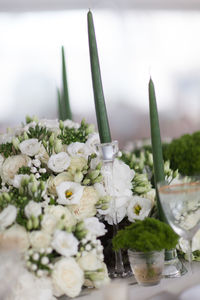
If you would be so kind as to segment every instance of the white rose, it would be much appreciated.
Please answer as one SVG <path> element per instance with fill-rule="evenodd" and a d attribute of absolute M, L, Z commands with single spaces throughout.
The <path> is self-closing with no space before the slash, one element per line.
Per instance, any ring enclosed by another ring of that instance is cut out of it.
<path fill-rule="evenodd" d="M 39 139 L 27 139 L 29 140 L 25 140 L 19 144 L 19 148 L 23 155 L 24 154 L 32 157 L 33 156 L 37 154 L 38 154 L 38 153 L 40 149 L 40 145 L 41 143 L 37 140 Z"/>
<path fill-rule="evenodd" d="M 40 214 L 41 216 L 42 212 L 41 203 L 38 203 L 32 200 L 25 206 L 25 211 L 24 209 L 26 217 L 29 218 L 32 216 L 36 217 L 37 218 Z"/>
<path fill-rule="evenodd" d="M 53 284 L 57 289 L 62 291 L 65 294 L 70 297 L 74 297 L 78 296 L 81 290 L 81 288 L 84 282 L 84 275 L 82 270 L 73 258 L 62 258 L 62 259 L 55 263 L 54 268 L 52 272 L 52 278 Z"/>
<path fill-rule="evenodd" d="M 63 122 L 64 123 L 64 127 L 73 128 L 78 129 L 80 126 L 80 124 L 72 121 L 68 119 Z"/>
<path fill-rule="evenodd" d="M 56 230 L 56 233 L 55 231 L 54 236 L 51 244 L 54 250 L 55 250 L 60 254 L 64 256 L 69 257 L 77 254 L 79 241 L 78 241 L 72 233 L 70 233 L 60 230 Z"/>
<path fill-rule="evenodd" d="M 53 171 L 56 173 L 58 173 L 62 172 L 68 168 L 70 164 L 70 158 L 68 154 L 64 152 L 59 152 L 61 153 L 51 155 L 51 156 L 48 162 L 48 167 Z"/>
<path fill-rule="evenodd" d="M 90 217 L 92 218 L 88 218 L 84 220 L 84 222 L 85 228 L 86 228 L 88 232 L 97 237 L 99 236 L 103 236 L 107 231 L 105 228 L 105 225 L 99 221 L 99 219 L 95 217 Z"/>
<path fill-rule="evenodd" d="M 28 156 L 24 155 L 14 155 L 16 156 L 11 156 L 7 158 L 4 162 L 2 166 L 2 177 L 3 181 L 11 185 L 13 184 L 13 180 L 19 169 L 20 168 L 23 166 L 30 166 L 31 162 L 31 160 Z"/>
<path fill-rule="evenodd" d="M 131 199 L 127 209 L 127 215 L 130 222 L 134 222 L 134 220 L 142 220 L 148 216 L 152 208 L 152 204 L 151 200 L 137 196 L 133 196 Z"/>
<path fill-rule="evenodd" d="M 51 237 L 48 233 L 41 230 L 42 231 L 33 231 L 29 233 L 29 237 L 30 241 L 31 244 L 34 249 L 38 250 L 42 248 L 46 249 L 47 248 L 50 246 L 51 241 Z"/>
<path fill-rule="evenodd" d="M 17 188 L 19 188 L 21 185 L 21 181 L 26 178 L 29 179 L 30 176 L 26 174 L 18 174 L 20 175 L 15 175 L 13 181 L 13 186 Z"/>
<path fill-rule="evenodd" d="M 77 170 L 81 171 L 87 164 L 87 160 L 83 157 L 79 156 L 74 156 L 72 157 L 71 158 L 70 166 L 68 170 L 71 174 L 73 174 L 74 175 Z"/>
<path fill-rule="evenodd" d="M 88 146 L 84 143 L 76 142 L 72 143 L 67 147 L 67 150 L 71 157 L 72 156 L 81 156 L 87 158 L 87 155 L 88 157 L 90 151 L 89 150 Z"/>
<path fill-rule="evenodd" d="M 58 221 L 55 216 L 54 216 L 50 214 L 44 214 L 41 223 L 42 231 L 43 231 L 49 234 L 52 234 L 56 228 Z"/>
<path fill-rule="evenodd" d="M 7 207 L 3 209 L 3 210 L 0 214 L 0 230 L 2 230 L 14 223 L 16 219 L 17 215 L 17 209 L 16 207 L 12 205 L 8 205 Z"/>
<path fill-rule="evenodd" d="M 71 181 L 73 180 L 73 176 L 68 172 L 63 172 L 61 173 L 54 177 L 55 176 L 50 176 L 48 180 L 48 190 L 50 194 L 57 195 L 56 188 L 59 184 L 65 181 Z"/>
<path fill-rule="evenodd" d="M 28 234 L 25 229 L 25 228 L 17 224 L 15 225 L 14 225 L 5 231 L 1 233 L 0 234 L 0 248 L 6 249 L 10 249 L 12 248 L 16 249 L 20 252 L 25 253 L 25 252 L 29 247 L 30 243 L 29 242 Z"/>
<path fill-rule="evenodd" d="M 79 203 L 82 196 L 84 187 L 79 184 L 80 183 L 70 182 L 63 182 L 58 186 L 57 185 L 56 189 L 58 197 L 57 203 L 65 205 L 77 204 Z"/>
<path fill-rule="evenodd" d="M 90 252 L 87 253 L 87 254 L 78 259 L 78 263 L 82 270 L 87 271 L 94 271 L 102 268 L 102 263 L 97 257 L 94 253 Z"/>
<path fill-rule="evenodd" d="M 99 198 L 97 193 L 95 189 L 92 187 L 85 187 L 84 190 L 83 194 L 80 200 L 79 204 L 75 205 L 70 205 L 69 208 L 70 210 L 76 218 L 77 220 L 81 220 L 94 216 L 96 213 L 96 209 L 95 205 L 98 201 Z"/>

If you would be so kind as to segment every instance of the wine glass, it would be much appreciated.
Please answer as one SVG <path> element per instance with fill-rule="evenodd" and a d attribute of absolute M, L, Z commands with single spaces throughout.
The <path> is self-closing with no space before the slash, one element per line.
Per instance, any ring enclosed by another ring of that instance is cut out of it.
<path fill-rule="evenodd" d="M 192 240 L 194 236 L 200 227 L 200 180 L 197 180 L 190 177 L 189 181 L 187 176 L 187 182 L 182 181 L 182 182 L 175 184 L 170 184 L 166 182 L 162 182 L 158 184 L 158 189 L 159 197 L 161 204 L 162 208 L 168 223 L 178 235 L 187 240 L 189 245 L 188 249 L 188 253 L 189 267 L 191 271 L 192 251 Z"/>

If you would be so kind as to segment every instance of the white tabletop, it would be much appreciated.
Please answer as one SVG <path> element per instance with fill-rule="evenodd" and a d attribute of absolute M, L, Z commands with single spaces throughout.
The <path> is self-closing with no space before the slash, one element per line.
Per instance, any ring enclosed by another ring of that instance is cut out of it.
<path fill-rule="evenodd" d="M 169 296 L 165 298 L 163 292 L 168 292 L 172 294 L 171 299 L 174 299 L 172 295 L 176 296 L 185 290 L 195 285 L 200 284 L 200 262 L 193 262 L 193 273 L 188 273 L 180 278 L 165 279 L 165 278 L 162 279 L 159 285 L 152 286 L 148 287 L 139 286 L 138 284 L 135 284 L 135 280 L 133 277 L 128 279 L 118 280 L 117 283 L 127 283 L 128 287 L 128 299 L 133 300 L 140 300 L 161 299 L 165 299 L 170 300 Z M 80 296 L 75 299 L 77 300 L 102 300 L 104 299 L 102 290 L 84 290 Z M 120 299 L 116 296 L 111 298 L 118 300 L 124 300 Z M 62 297 L 59 299 L 63 300 L 67 299 L 66 297 Z M 111 285 L 112 293 L 115 294 L 115 290 L 114 292 Z M 161 296 L 154 297 L 160 294 Z M 113 281 L 116 283 L 116 280 Z M 187 265 L 187 263 L 184 264 Z M 199 297 L 200 300 L 200 294 Z"/>

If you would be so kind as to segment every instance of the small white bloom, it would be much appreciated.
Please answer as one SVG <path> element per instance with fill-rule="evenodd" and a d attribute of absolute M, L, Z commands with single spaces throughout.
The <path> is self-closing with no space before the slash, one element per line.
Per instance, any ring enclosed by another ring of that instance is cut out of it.
<path fill-rule="evenodd" d="M 42 257 L 41 262 L 43 265 L 47 265 L 49 262 L 49 258 L 47 256 L 43 256 L 45 257 Z"/>
<path fill-rule="evenodd" d="M 37 252 L 33 254 L 33 259 L 34 261 L 38 261 L 40 256 L 39 257 L 39 252 L 38 254 Z"/>
<path fill-rule="evenodd" d="M 29 179 L 30 176 L 26 174 L 18 174 L 20 175 L 15 175 L 13 181 L 13 186 L 17 188 L 19 188 L 21 184 L 21 181 L 26 178 Z"/>
<path fill-rule="evenodd" d="M 127 209 L 127 215 L 130 222 L 132 222 L 135 220 L 142 220 L 148 216 L 152 208 L 152 204 L 151 200 L 137 196 L 133 196 L 131 199 Z"/>
<path fill-rule="evenodd" d="M 30 171 L 32 172 L 30 173 L 36 173 L 37 172 L 37 168 L 35 167 L 31 167 Z"/>
<path fill-rule="evenodd" d="M 70 159 L 69 155 L 65 152 L 61 152 L 57 154 L 54 154 L 49 158 L 48 165 L 49 168 L 56 173 L 58 173 L 62 172 L 68 168 L 70 164 Z"/>
<path fill-rule="evenodd" d="M 42 231 L 33 231 L 29 233 L 29 236 L 30 242 L 32 246 L 35 250 L 41 250 L 41 248 L 45 248 L 43 250 L 49 247 L 51 242 L 51 236 L 47 233 L 41 230 Z"/>
<path fill-rule="evenodd" d="M 64 123 L 64 127 L 73 128 L 78 129 L 80 126 L 80 124 L 72 121 L 68 119 L 63 122 Z"/>
<path fill-rule="evenodd" d="M 52 131 L 57 131 L 59 128 L 59 123 L 58 119 L 52 119 L 54 120 L 46 119 L 40 119 L 38 125 L 39 123 L 39 126 L 45 127 L 51 130 Z"/>
<path fill-rule="evenodd" d="M 108 231 L 105 229 L 105 225 L 99 221 L 99 219 L 95 217 L 90 217 L 92 218 L 88 218 L 84 220 L 84 223 L 85 227 L 88 231 L 89 232 L 93 235 L 96 236 L 96 237 L 106 235 L 104 234 Z"/>
<path fill-rule="evenodd" d="M 33 216 L 37 218 L 40 214 L 41 216 L 42 211 L 41 207 L 41 203 L 38 203 L 32 200 L 26 205 L 24 212 L 25 210 L 25 214 L 27 218 L 31 218 L 29 217 Z"/>
<path fill-rule="evenodd" d="M 70 205 L 73 204 L 78 204 L 83 194 L 83 190 L 84 188 L 79 183 L 71 182 L 63 182 L 58 186 L 56 187 L 57 195 L 58 193 L 58 198 L 57 202 L 60 204 Z"/>
<path fill-rule="evenodd" d="M 71 143 L 67 148 L 67 150 L 71 157 L 72 156 L 80 156 L 87 157 L 89 153 L 89 149 L 85 143 L 75 142 L 73 143 Z"/>
<path fill-rule="evenodd" d="M 38 139 L 27 139 L 29 140 L 25 140 L 19 144 L 19 148 L 22 153 L 23 154 L 27 155 L 32 157 L 32 156 L 36 155 L 39 151 L 40 150 L 40 146 L 41 142 L 38 141 Z"/>
<path fill-rule="evenodd" d="M 12 205 L 8 205 L 7 207 L 3 209 L 3 210 L 0 214 L 0 230 L 2 230 L 14 223 L 16 219 L 17 213 L 17 209 L 16 207 Z"/>
<path fill-rule="evenodd" d="M 100 143 L 99 134 L 97 133 L 92 133 L 90 134 L 89 134 L 86 144 L 90 151 L 90 155 L 92 153 L 96 153 L 96 145 Z"/>
<path fill-rule="evenodd" d="M 62 258 L 62 259 L 55 263 L 54 270 L 53 268 L 52 275 L 52 279 L 53 285 L 57 291 L 60 291 L 60 295 L 65 294 L 70 297 L 74 297 L 78 296 L 81 290 L 81 288 L 84 282 L 84 275 L 82 270 L 73 258 Z"/>
<path fill-rule="evenodd" d="M 35 159 L 33 160 L 32 161 L 33 164 L 36 168 L 40 167 L 41 163 L 39 159 Z"/>
<path fill-rule="evenodd" d="M 64 231 L 58 230 L 56 230 L 53 240 L 51 244 L 54 250 L 55 250 L 60 254 L 64 256 L 69 257 L 75 255 L 77 255 L 76 254 L 78 250 L 78 246 L 79 242 L 78 241 L 72 233 L 68 233 Z"/>

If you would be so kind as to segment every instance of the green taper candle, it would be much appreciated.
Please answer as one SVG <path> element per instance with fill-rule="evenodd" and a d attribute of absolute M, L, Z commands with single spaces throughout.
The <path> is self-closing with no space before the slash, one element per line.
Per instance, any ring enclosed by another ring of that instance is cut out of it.
<path fill-rule="evenodd" d="M 63 115 L 65 119 L 69 119 L 72 120 L 72 114 L 70 106 L 69 97 L 68 89 L 67 78 L 66 68 L 65 59 L 64 47 L 62 45 L 62 76 L 63 84 L 62 99 L 64 110 Z"/>
<path fill-rule="evenodd" d="M 156 98 L 154 86 L 153 82 L 150 77 L 149 86 L 149 106 L 150 116 L 151 136 L 152 150 L 153 154 L 154 176 L 155 186 L 157 186 L 157 183 L 161 182 L 165 180 L 164 169 L 163 155 L 162 150 L 162 146 L 160 132 L 159 120 L 157 108 Z M 157 192 L 157 197 L 158 215 L 160 220 L 165 221 L 166 221 L 166 219 L 163 213 L 159 199 L 159 196 Z"/>
<path fill-rule="evenodd" d="M 98 127 L 100 138 L 101 143 L 110 143 L 111 141 L 111 135 L 109 125 L 104 97 L 102 82 L 101 77 L 100 65 L 99 62 L 97 46 L 95 32 L 92 14 L 90 10 L 87 15 L 88 25 L 89 46 L 90 54 L 91 71 L 92 75 L 93 89 L 95 104 L 96 114 Z"/>

